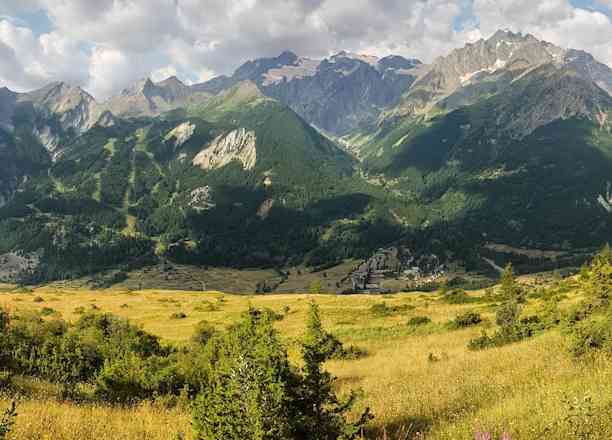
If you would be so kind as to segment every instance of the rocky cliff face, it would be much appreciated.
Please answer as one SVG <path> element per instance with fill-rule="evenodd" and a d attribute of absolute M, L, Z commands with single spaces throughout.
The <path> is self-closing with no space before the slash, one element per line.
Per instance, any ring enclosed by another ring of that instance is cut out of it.
<path fill-rule="evenodd" d="M 163 81 L 155 83 L 148 78 L 143 79 L 130 87 L 124 90 L 118 95 L 101 104 L 101 108 L 109 111 L 116 116 L 125 118 L 147 116 L 155 116 L 167 111 L 195 102 L 205 101 L 211 94 L 197 90 L 185 85 L 174 76 Z"/>
<path fill-rule="evenodd" d="M 549 43 L 541 41 L 530 35 L 515 34 L 509 31 L 500 30 L 487 40 L 482 39 L 455 50 L 446 56 L 437 58 L 431 65 L 424 69 L 422 74 L 414 83 L 403 99 L 400 108 L 404 114 L 428 110 L 441 101 L 462 89 L 476 84 L 501 82 L 506 85 L 519 75 L 527 70 L 548 63 L 563 59 L 565 51 Z M 462 101 L 461 105 L 471 103 L 483 96 L 483 90 L 473 94 L 472 100 Z"/>
<path fill-rule="evenodd" d="M 57 153 L 58 145 L 62 137 L 68 134 L 77 135 L 89 130 L 95 123 L 100 115 L 95 99 L 80 88 L 59 82 L 28 93 L 15 93 L 5 88 L 0 90 L 0 126 L 12 132 L 17 125 L 30 131 L 51 154 Z"/>
<path fill-rule="evenodd" d="M 256 137 L 254 131 L 248 131 L 244 128 L 240 128 L 215 138 L 208 147 L 197 154 L 193 160 L 193 165 L 201 168 L 207 170 L 223 167 L 233 161 L 238 161 L 244 170 L 250 170 L 254 168 L 257 159 L 256 144 Z"/>
<path fill-rule="evenodd" d="M 575 116 L 595 118 L 601 108 L 607 108 L 609 95 L 612 89 L 612 69 L 598 62 L 585 52 L 563 49 L 529 35 L 507 31 L 498 31 L 491 38 L 468 44 L 463 48 L 452 51 L 449 55 L 436 59 L 432 65 L 425 67 L 422 74 L 413 84 L 397 106 L 385 114 L 382 123 L 389 123 L 404 118 L 427 113 L 436 108 L 447 111 L 471 105 L 494 96 L 498 96 L 497 121 L 499 128 L 515 137 L 525 136 L 539 127 L 557 119 L 563 119 Z"/>
<path fill-rule="evenodd" d="M 396 56 L 380 59 L 373 57 L 343 52 L 326 59 L 318 60 L 300 57 L 291 52 L 285 52 L 276 58 L 265 58 L 247 62 L 237 70 L 232 77 L 220 77 L 203 84 L 192 86 L 197 90 L 206 90 L 215 92 L 244 80 L 250 80 L 257 84 L 264 94 L 275 99 L 288 106 L 313 125 L 334 135 L 343 135 L 357 128 L 372 125 L 378 117 L 382 109 L 396 104 L 400 96 L 415 80 L 418 69 L 423 65 L 417 60 L 411 60 Z"/>

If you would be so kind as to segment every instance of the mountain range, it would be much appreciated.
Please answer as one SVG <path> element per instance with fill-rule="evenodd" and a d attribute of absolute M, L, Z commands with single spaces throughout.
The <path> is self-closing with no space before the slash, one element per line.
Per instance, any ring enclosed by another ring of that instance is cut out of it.
<path fill-rule="evenodd" d="M 6 272 L 7 276 L 33 281 L 68 278 L 111 268 L 149 264 L 161 257 L 188 264 L 248 267 L 281 267 L 305 263 L 313 266 L 330 265 L 347 258 L 365 258 L 377 249 L 398 242 L 474 269 L 482 262 L 482 247 L 493 243 L 528 249 L 568 250 L 598 246 L 612 237 L 612 70 L 585 52 L 561 48 L 528 35 L 503 30 L 427 63 L 398 56 L 381 58 L 344 52 L 317 61 L 287 51 L 274 58 L 262 58 L 245 63 L 230 76 L 222 76 L 200 84 L 186 85 L 174 76 L 158 83 L 145 78 L 102 103 L 77 86 L 58 82 L 26 94 L 0 88 L 0 254 L 35 262 Z"/>

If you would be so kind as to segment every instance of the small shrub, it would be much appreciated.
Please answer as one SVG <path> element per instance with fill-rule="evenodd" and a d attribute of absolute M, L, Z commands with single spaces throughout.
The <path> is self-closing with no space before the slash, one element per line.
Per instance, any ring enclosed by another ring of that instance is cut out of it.
<path fill-rule="evenodd" d="M 387 316 L 391 314 L 390 309 L 387 305 L 386 302 L 381 302 L 383 303 L 379 303 L 372 305 L 370 309 L 371 313 L 377 316 Z"/>
<path fill-rule="evenodd" d="M 187 315 L 183 312 L 176 312 L 170 315 L 170 319 L 183 319 L 187 318 Z"/>
<path fill-rule="evenodd" d="M 142 358 L 132 353 L 117 358 L 113 360 L 107 360 L 95 381 L 95 395 L 107 401 L 118 403 L 131 403 L 144 399 L 148 399 L 158 394 L 178 393 L 180 386 L 177 380 L 178 376 L 170 359 L 154 356 L 147 358 Z"/>
<path fill-rule="evenodd" d="M 494 334 L 490 336 L 483 330 L 480 337 L 471 340 L 468 344 L 469 350 L 479 350 L 492 347 L 497 347 L 513 343 L 531 337 L 545 328 L 539 316 L 534 315 L 522 319 L 514 324 L 500 327 Z"/>
<path fill-rule="evenodd" d="M 271 321 L 281 321 L 283 320 L 285 316 L 283 314 L 275 312 L 274 310 L 265 308 L 262 312 L 263 313 L 267 315 Z"/>
<path fill-rule="evenodd" d="M 435 363 L 440 361 L 441 359 L 437 356 L 430 352 L 427 359 L 429 363 Z"/>
<path fill-rule="evenodd" d="M 407 324 L 410 326 L 415 327 L 424 325 L 428 324 L 432 322 L 430 318 L 426 316 L 415 316 L 408 320 Z"/>
<path fill-rule="evenodd" d="M 55 309 L 48 307 L 43 307 L 40 312 L 41 315 L 44 316 L 48 316 L 52 315 L 56 313 Z"/>
<path fill-rule="evenodd" d="M 608 317 L 603 319 L 592 319 L 587 321 L 579 322 L 573 327 L 569 342 L 569 348 L 571 353 L 576 357 L 580 357 L 596 351 L 604 351 L 612 353 L 612 323 Z"/>
<path fill-rule="evenodd" d="M 340 360 L 355 360 L 363 358 L 367 356 L 368 354 L 367 350 L 351 345 L 347 347 L 342 346 L 341 349 L 337 350 L 332 354 L 331 359 Z"/>
<path fill-rule="evenodd" d="M 194 334 L 191 339 L 192 342 L 203 346 L 207 344 L 209 340 L 210 340 L 217 334 L 217 330 L 209 323 L 206 321 L 200 321 L 197 325 Z"/>
<path fill-rule="evenodd" d="M 12 373 L 8 371 L 0 371 L 0 391 L 7 389 L 10 385 L 12 380 Z"/>
<path fill-rule="evenodd" d="M 468 349 L 473 351 L 482 350 L 494 346 L 494 341 L 492 337 L 488 336 L 487 332 L 483 329 L 480 336 L 476 338 L 470 340 L 468 344 Z"/>
<path fill-rule="evenodd" d="M 383 302 L 375 304 L 370 307 L 370 312 L 374 315 L 378 317 L 385 317 L 390 316 L 404 312 L 409 310 L 414 309 L 414 306 L 405 304 L 403 305 L 399 305 L 389 306 L 384 300 Z"/>
<path fill-rule="evenodd" d="M 33 298 L 33 302 L 38 303 L 44 302 L 44 298 L 40 296 L 37 296 Z"/>
<path fill-rule="evenodd" d="M 443 295 L 443 299 L 446 303 L 451 304 L 463 304 L 479 302 L 482 300 L 477 297 L 469 296 L 464 289 L 453 289 L 448 291 Z"/>
<path fill-rule="evenodd" d="M 125 304 L 121 304 L 120 307 L 122 309 L 130 308 L 129 307 L 129 305 L 124 303 Z"/>
<path fill-rule="evenodd" d="M 497 311 L 496 316 L 496 323 L 502 327 L 506 327 L 514 325 L 517 321 L 520 314 L 520 308 L 516 302 L 512 301 L 508 301 L 500 306 Z"/>
<path fill-rule="evenodd" d="M 76 307 L 73 312 L 76 314 L 84 314 L 86 311 L 84 307 L 82 306 L 78 306 L 80 307 Z"/>
<path fill-rule="evenodd" d="M 459 315 L 450 323 L 450 327 L 456 329 L 465 328 L 477 325 L 481 323 L 482 319 L 480 314 L 475 312 L 466 312 L 466 313 Z"/>
<path fill-rule="evenodd" d="M 13 401 L 3 414 L 2 418 L 0 420 L 0 440 L 4 440 L 11 431 L 15 421 L 17 415 L 16 406 L 15 402 Z"/>

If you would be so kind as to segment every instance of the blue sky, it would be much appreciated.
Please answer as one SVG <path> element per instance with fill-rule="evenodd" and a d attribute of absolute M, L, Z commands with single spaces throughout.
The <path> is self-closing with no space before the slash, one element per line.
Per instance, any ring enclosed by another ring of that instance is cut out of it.
<path fill-rule="evenodd" d="M 612 0 L 15 0 L 0 2 L 0 87 L 5 85 L 16 90 L 28 90 L 56 80 L 63 80 L 78 84 L 102 99 L 144 76 L 150 76 L 157 80 L 174 74 L 188 82 L 202 81 L 218 74 L 229 73 L 244 61 L 263 56 L 273 56 L 288 48 L 303 56 L 323 57 L 341 49 L 384 56 L 392 53 L 419 58 L 427 62 L 471 41 L 487 37 L 500 28 L 526 32 L 561 46 L 587 50 L 603 62 L 612 65 Z"/>

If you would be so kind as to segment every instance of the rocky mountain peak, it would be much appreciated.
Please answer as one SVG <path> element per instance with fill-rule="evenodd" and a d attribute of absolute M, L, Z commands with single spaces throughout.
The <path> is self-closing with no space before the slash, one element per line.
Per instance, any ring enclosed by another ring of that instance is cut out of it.
<path fill-rule="evenodd" d="M 283 67 L 296 65 L 299 59 L 295 53 L 288 51 L 284 51 L 278 57 L 264 58 L 248 61 L 239 67 L 234 73 L 232 77 L 235 81 L 241 81 L 245 80 L 260 81 L 263 76 L 272 69 L 278 69 Z"/>
<path fill-rule="evenodd" d="M 110 127 L 115 126 L 117 122 L 116 118 L 110 111 L 106 110 L 99 117 L 94 125 L 107 128 Z"/>
<path fill-rule="evenodd" d="M 298 56 L 293 52 L 288 50 L 284 50 L 277 58 L 278 62 L 285 65 L 295 64 L 298 60 Z"/>
<path fill-rule="evenodd" d="M 132 96 L 140 94 L 145 94 L 153 88 L 155 87 L 153 81 L 148 77 L 139 80 L 130 86 L 122 90 L 120 93 L 121 96 Z"/>
<path fill-rule="evenodd" d="M 375 56 L 363 54 L 359 54 L 350 52 L 344 50 L 334 55 L 329 58 L 331 62 L 337 62 L 341 60 L 346 60 L 357 61 L 371 65 L 375 66 L 379 63 L 379 58 Z"/>
<path fill-rule="evenodd" d="M 416 59 L 408 59 L 401 56 L 395 55 L 391 55 L 380 59 L 378 62 L 378 68 L 383 71 L 391 69 L 396 70 L 409 70 L 422 65 L 423 64 L 420 60 Z"/>

